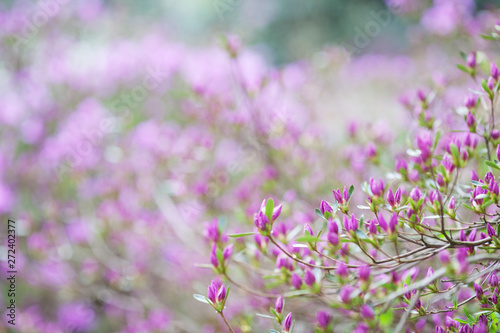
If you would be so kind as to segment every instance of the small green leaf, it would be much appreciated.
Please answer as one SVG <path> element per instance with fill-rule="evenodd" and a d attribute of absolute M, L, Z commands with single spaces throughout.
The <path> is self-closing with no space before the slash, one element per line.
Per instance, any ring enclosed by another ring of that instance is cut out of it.
<path fill-rule="evenodd" d="M 216 252 L 216 256 L 219 262 L 219 263 L 223 263 L 224 262 L 224 258 L 223 253 L 221 249 L 217 248 Z"/>
<path fill-rule="evenodd" d="M 317 237 L 312 236 L 308 234 L 297 238 L 295 241 L 300 242 L 316 242 L 318 240 Z"/>
<path fill-rule="evenodd" d="M 265 211 L 265 215 L 266 215 L 270 223 L 272 221 L 272 217 L 274 208 L 274 202 L 272 198 L 269 198 L 266 203 Z"/>
<path fill-rule="evenodd" d="M 478 181 L 471 180 L 470 182 L 472 182 L 470 183 L 476 186 L 485 187 L 487 188 L 487 185 Z"/>
<path fill-rule="evenodd" d="M 443 133 L 443 131 L 442 130 L 438 130 L 436 134 L 436 135 L 433 146 L 433 151 L 436 148 L 439 141 Z"/>
<path fill-rule="evenodd" d="M 482 79 L 481 82 L 481 86 L 483 87 L 484 91 L 488 93 L 489 95 L 491 92 L 491 91 L 488 86 L 487 83 L 488 82 L 484 79 Z"/>
<path fill-rule="evenodd" d="M 474 321 L 474 317 L 469 313 L 465 307 L 463 309 L 464 313 L 468 319 L 470 323 L 473 323 Z"/>
<path fill-rule="evenodd" d="M 387 311 L 381 314 L 380 315 L 380 324 L 385 327 L 390 327 L 393 321 L 393 312 L 391 308 L 390 307 Z"/>
<path fill-rule="evenodd" d="M 193 297 L 198 301 L 208 304 L 210 304 L 210 303 L 205 296 L 198 294 L 193 294 Z"/>
<path fill-rule="evenodd" d="M 275 318 L 271 316 L 263 314 L 261 314 L 257 313 L 256 315 L 260 317 L 267 318 L 274 320 L 275 320 Z"/>
<path fill-rule="evenodd" d="M 270 333 L 279 333 L 279 332 L 273 329 L 270 329 Z"/>
<path fill-rule="evenodd" d="M 230 234 L 228 234 L 228 236 L 233 238 L 237 238 L 253 235 L 257 234 L 257 232 L 248 232 L 246 233 Z"/>
<path fill-rule="evenodd" d="M 455 161 L 459 161 L 460 160 L 460 156 L 458 148 L 454 143 L 451 143 L 449 147 L 452 155 Z"/>
<path fill-rule="evenodd" d="M 324 216 L 321 212 L 319 208 L 318 210 L 316 207 L 315 211 L 316 215 L 317 215 L 321 218 L 324 218 Z"/>
<path fill-rule="evenodd" d="M 495 169 L 500 170 L 500 167 L 496 164 L 493 162 L 489 161 L 485 161 L 485 164 Z"/>
<path fill-rule="evenodd" d="M 365 239 L 369 238 L 367 236 L 362 230 L 358 229 L 356 231 L 356 235 L 357 235 L 359 239 Z"/>
<path fill-rule="evenodd" d="M 495 202 L 491 199 L 489 199 L 485 201 L 481 206 L 481 208 L 485 208 L 494 203 Z"/>
<path fill-rule="evenodd" d="M 474 208 L 472 206 L 465 204 L 462 205 L 462 206 L 467 209 L 473 211 L 474 211 Z"/>
<path fill-rule="evenodd" d="M 351 199 L 355 189 L 354 186 L 355 185 L 351 185 L 348 192 L 349 194 L 349 200 Z"/>
<path fill-rule="evenodd" d="M 457 64 L 457 68 L 463 71 L 468 74 L 470 74 L 470 69 L 465 66 L 461 64 Z"/>
<path fill-rule="evenodd" d="M 497 41 L 498 41 L 498 38 L 494 37 L 495 36 L 485 35 L 481 35 L 482 38 L 486 40 Z"/>

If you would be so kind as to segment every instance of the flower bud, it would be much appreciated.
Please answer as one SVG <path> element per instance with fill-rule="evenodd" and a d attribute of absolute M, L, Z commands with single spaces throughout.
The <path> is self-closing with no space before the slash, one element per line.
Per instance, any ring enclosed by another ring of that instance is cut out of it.
<path fill-rule="evenodd" d="M 259 213 L 254 214 L 254 223 L 257 228 L 261 231 L 264 231 L 269 223 L 269 221 L 266 215 L 261 211 L 257 212 Z"/>
<path fill-rule="evenodd" d="M 490 237 L 493 238 L 497 236 L 495 231 L 493 227 L 488 223 L 487 226 L 487 232 Z"/>
<path fill-rule="evenodd" d="M 475 129 L 476 121 L 474 115 L 470 112 L 469 111 L 466 117 L 466 123 L 470 130 L 471 128 L 471 130 Z"/>
<path fill-rule="evenodd" d="M 439 187 L 444 187 L 446 184 L 442 175 L 438 173 L 436 177 L 436 181 Z"/>
<path fill-rule="evenodd" d="M 398 224 L 398 215 L 399 214 L 395 213 L 391 216 L 391 218 L 389 222 L 389 228 L 392 234 L 393 233 L 394 233 Z"/>
<path fill-rule="evenodd" d="M 475 283 L 474 284 L 474 289 L 476 293 L 476 296 L 480 302 L 484 294 L 484 292 L 482 288 L 479 284 Z"/>
<path fill-rule="evenodd" d="M 452 196 L 450 199 L 448 206 L 449 211 L 450 210 L 454 210 L 456 206 L 455 198 Z"/>
<path fill-rule="evenodd" d="M 301 289 L 301 287 L 303 283 L 302 279 L 297 273 L 293 273 L 292 278 L 292 285 L 293 285 L 295 289 Z"/>
<path fill-rule="evenodd" d="M 468 241 L 470 242 L 474 242 L 476 240 L 477 230 L 478 229 L 472 229 L 472 231 L 470 233 L 468 237 Z"/>
<path fill-rule="evenodd" d="M 439 253 L 439 258 L 443 264 L 447 264 L 451 261 L 449 252 L 446 250 L 444 250 Z"/>
<path fill-rule="evenodd" d="M 475 52 L 471 52 L 467 57 L 466 62 L 468 67 L 473 68 L 476 66 L 476 56 Z"/>
<path fill-rule="evenodd" d="M 366 319 L 368 319 L 370 320 L 374 318 L 374 313 L 373 308 L 365 304 L 361 307 L 361 316 Z"/>
<path fill-rule="evenodd" d="M 394 194 L 395 202 L 399 205 L 401 202 L 401 198 L 402 192 L 400 188 L 399 187 L 396 191 L 395 196 Z"/>
<path fill-rule="evenodd" d="M 330 232 L 327 237 L 328 240 L 332 245 L 337 246 L 339 243 L 339 238 L 338 233 Z"/>
<path fill-rule="evenodd" d="M 349 200 L 349 192 L 346 186 L 344 186 L 343 193 L 343 199 L 344 203 L 347 203 Z"/>
<path fill-rule="evenodd" d="M 396 203 L 394 195 L 391 188 L 390 190 L 389 188 L 387 195 L 387 200 L 390 206 L 391 205 L 393 208 L 396 204 Z"/>
<path fill-rule="evenodd" d="M 495 84 L 495 83 L 492 77 L 489 77 L 487 81 L 487 87 L 492 91 L 493 91 Z"/>
<path fill-rule="evenodd" d="M 415 308 L 418 312 L 422 307 L 422 304 L 420 299 L 416 299 L 418 300 L 415 302 Z"/>
<path fill-rule="evenodd" d="M 471 180 L 474 181 L 479 181 L 479 178 L 476 172 L 474 171 L 476 170 L 472 170 L 471 173 Z"/>
<path fill-rule="evenodd" d="M 224 248 L 223 252 L 223 256 L 224 260 L 230 259 L 229 258 L 231 255 L 233 250 L 234 244 L 231 244 L 229 245 L 225 248 Z"/>
<path fill-rule="evenodd" d="M 292 313 L 290 312 L 285 318 L 284 320 L 283 327 L 285 333 L 291 332 L 290 331 L 292 323 Z"/>
<path fill-rule="evenodd" d="M 312 229 L 308 223 L 307 222 L 304 226 L 304 234 L 308 235 L 307 234 L 307 232 L 312 236 L 314 235 Z"/>
<path fill-rule="evenodd" d="M 311 286 L 316 282 L 316 279 L 312 271 L 308 270 L 305 273 L 304 278 L 306 285 Z"/>
<path fill-rule="evenodd" d="M 275 303 L 275 309 L 278 314 L 281 314 L 283 309 L 283 298 L 281 294 L 277 299 Z"/>
<path fill-rule="evenodd" d="M 319 327 L 325 329 L 329 324 L 331 320 L 331 316 L 325 311 L 320 311 L 319 313 L 318 311 L 317 319 Z"/>
<path fill-rule="evenodd" d="M 406 160 L 402 158 L 398 158 L 397 160 L 396 158 L 396 167 L 395 165 L 396 171 L 401 173 L 402 170 L 407 171 L 408 168 Z"/>
<path fill-rule="evenodd" d="M 226 289 L 224 285 L 222 285 L 217 293 L 216 298 L 216 302 L 219 303 L 223 302 L 225 300 L 226 296 Z"/>
<path fill-rule="evenodd" d="M 343 202 L 343 199 L 341 194 L 340 189 L 336 189 L 338 190 L 333 190 L 333 194 L 335 198 L 336 201 L 340 204 L 344 203 Z"/>
<path fill-rule="evenodd" d="M 282 208 L 282 204 L 281 204 L 277 206 L 273 209 L 272 219 L 273 221 L 276 220 L 279 216 L 281 212 Z"/>
<path fill-rule="evenodd" d="M 352 286 L 348 284 L 346 284 L 340 289 L 339 294 L 339 296 L 342 302 L 345 303 L 349 303 L 351 299 L 351 294 L 354 290 Z"/>
<path fill-rule="evenodd" d="M 351 217 L 350 226 L 350 230 L 355 231 L 358 229 L 359 225 L 358 221 L 355 216 L 354 213 Z"/>
<path fill-rule="evenodd" d="M 499 280 L 497 274 L 493 273 L 492 273 L 489 278 L 488 281 L 491 287 L 493 288 L 498 286 Z"/>
<path fill-rule="evenodd" d="M 344 227 L 347 233 L 349 233 L 351 229 L 350 228 L 350 222 L 347 216 L 345 215 L 344 214 L 343 223 Z"/>
<path fill-rule="evenodd" d="M 418 188 L 418 186 L 411 190 L 410 195 L 409 193 L 410 198 L 416 202 L 421 199 L 422 193 Z"/>
<path fill-rule="evenodd" d="M 328 222 L 328 227 L 329 231 L 333 233 L 337 233 L 337 235 L 339 231 L 337 223 L 333 222 Z"/>
<path fill-rule="evenodd" d="M 499 139 L 500 137 L 500 131 L 497 129 L 493 129 L 490 135 L 491 139 L 495 141 Z"/>
<path fill-rule="evenodd" d="M 477 104 L 477 97 L 474 95 L 466 97 L 466 98 L 464 102 L 465 106 L 469 109 L 470 109 L 474 108 Z"/>
<path fill-rule="evenodd" d="M 491 75 L 496 82 L 500 76 L 500 74 L 499 70 L 497 66 L 493 61 L 490 66 L 490 71 Z"/>
<path fill-rule="evenodd" d="M 376 220 L 375 219 L 371 220 L 371 221 L 369 225 L 369 233 L 373 235 L 375 235 L 377 232 Z"/>
<path fill-rule="evenodd" d="M 217 248 L 216 244 L 214 242 L 210 255 L 210 260 L 212 264 L 214 267 L 218 267 L 219 265 L 218 259 L 216 254 Z"/>
<path fill-rule="evenodd" d="M 348 270 L 347 266 L 343 262 L 339 262 L 337 267 L 336 269 L 336 273 L 342 278 L 344 278 L 348 276 Z"/>
<path fill-rule="evenodd" d="M 498 145 L 497 146 L 496 152 L 497 160 L 500 161 L 500 144 Z"/>
<path fill-rule="evenodd" d="M 368 265 L 364 265 L 364 266 L 359 267 L 358 273 L 359 275 L 359 279 L 362 281 L 368 281 L 370 276 L 370 268 Z"/>
<path fill-rule="evenodd" d="M 429 268 L 426 275 L 427 278 L 432 276 L 434 273 L 433 269 L 434 268 L 430 267 Z"/>
<path fill-rule="evenodd" d="M 333 209 L 329 203 L 323 200 L 322 199 L 320 206 L 320 210 L 323 215 L 327 212 L 333 213 Z"/>
<path fill-rule="evenodd" d="M 375 145 L 371 142 L 366 146 L 365 151 L 366 157 L 370 159 L 376 157 L 377 153 L 377 150 Z"/>

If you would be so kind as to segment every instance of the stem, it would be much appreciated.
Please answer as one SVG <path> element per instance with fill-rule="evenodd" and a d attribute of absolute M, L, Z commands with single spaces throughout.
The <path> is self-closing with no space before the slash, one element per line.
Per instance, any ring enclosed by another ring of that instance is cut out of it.
<path fill-rule="evenodd" d="M 235 333 L 234 331 L 226 319 L 223 313 L 223 311 L 220 311 L 219 313 L 222 318 L 226 324 L 229 329 L 231 333 Z"/>

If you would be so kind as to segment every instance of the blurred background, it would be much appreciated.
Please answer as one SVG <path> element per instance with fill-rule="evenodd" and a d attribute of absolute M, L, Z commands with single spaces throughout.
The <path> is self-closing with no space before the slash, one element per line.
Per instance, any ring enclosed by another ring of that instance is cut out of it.
<path fill-rule="evenodd" d="M 2 317 L 0 332 L 222 332 L 222 324 L 209 307 L 193 300 L 192 293 L 204 294 L 214 274 L 210 268 L 208 231 L 214 222 L 224 234 L 253 230 L 252 217 L 264 198 L 271 197 L 283 204 L 282 225 L 286 231 L 316 221 L 314 209 L 337 188 L 366 181 L 370 176 L 385 176 L 394 168 L 394 152 L 405 155 L 410 114 L 405 106 L 416 98 L 417 88 L 440 96 L 430 115 L 445 122 L 462 101 L 463 91 L 472 85 L 456 69 L 463 53 L 485 48 L 485 58 L 499 51 L 478 37 L 496 23 L 500 1 L 488 0 L 390 0 L 384 1 L 300 0 L 164 0 L 75 0 L 5 1 L 0 1 L 0 214 L 2 221 L 0 256 L 3 282 L 7 274 L 7 218 L 17 221 L 18 321 L 14 330 Z M 272 300 L 253 297 L 232 285 L 227 315 L 247 333 L 269 329 L 268 323 L 250 315 L 268 310 Z M 259 243 L 251 238 L 235 244 L 233 278 L 249 286 L 262 286 L 262 281 L 237 261 L 264 261 L 258 250 Z M 297 313 L 299 332 L 309 332 L 302 324 L 316 314 L 291 300 L 288 306 Z M 8 303 L 7 284 L 2 283 L 1 305 Z M 272 271 L 275 262 L 263 262 Z"/>

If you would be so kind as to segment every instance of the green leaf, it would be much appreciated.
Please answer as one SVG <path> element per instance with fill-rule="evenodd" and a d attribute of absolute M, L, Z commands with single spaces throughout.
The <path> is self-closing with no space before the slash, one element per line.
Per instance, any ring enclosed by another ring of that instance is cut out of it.
<path fill-rule="evenodd" d="M 481 35 L 482 38 L 486 40 L 497 41 L 498 41 L 498 38 L 495 37 L 490 35 Z"/>
<path fill-rule="evenodd" d="M 459 161 L 460 160 L 460 156 L 458 148 L 454 143 L 451 143 L 449 147 L 450 147 L 450 150 L 455 161 Z"/>
<path fill-rule="evenodd" d="M 457 68 L 463 71 L 468 74 L 470 74 L 470 69 L 465 66 L 461 64 L 457 64 Z"/>
<path fill-rule="evenodd" d="M 318 210 L 316 207 L 315 211 L 316 215 L 317 215 L 321 218 L 324 218 L 324 216 L 321 212 L 319 208 Z"/>
<path fill-rule="evenodd" d="M 489 161 L 485 161 L 485 164 L 491 167 L 492 168 L 499 170 L 500 170 L 500 167 L 498 165 L 493 162 Z"/>
<path fill-rule="evenodd" d="M 274 208 L 274 202 L 272 198 L 269 198 L 266 203 L 265 211 L 265 215 L 266 215 L 270 223 L 272 221 L 272 217 Z"/>
<path fill-rule="evenodd" d="M 205 296 L 198 294 L 193 294 L 193 296 L 196 300 L 201 302 L 203 303 L 210 304 L 210 303 Z"/>
<path fill-rule="evenodd" d="M 455 318 L 457 319 L 453 319 L 456 321 L 463 324 L 468 324 L 468 321 L 463 320 L 458 318 Z"/>
<path fill-rule="evenodd" d="M 270 333 L 278 333 L 280 332 L 273 329 L 270 329 Z"/>
<path fill-rule="evenodd" d="M 256 315 L 260 317 L 268 318 L 274 320 L 276 319 L 273 317 L 268 315 L 262 314 L 257 313 Z"/>
<path fill-rule="evenodd" d="M 355 191 L 354 185 L 351 185 L 348 192 L 349 194 L 349 200 L 350 200 L 354 192 L 354 189 Z"/>
<path fill-rule="evenodd" d="M 317 237 L 312 236 L 308 234 L 297 238 L 295 241 L 300 242 L 316 242 L 318 240 Z"/>
<path fill-rule="evenodd" d="M 257 234 L 257 232 L 249 232 L 245 233 L 231 234 L 228 235 L 228 236 L 233 238 L 237 238 L 253 235 Z"/>
<path fill-rule="evenodd" d="M 271 307 L 270 306 L 270 311 L 276 318 L 279 317 L 279 316 L 276 311 L 275 308 Z M 274 317 L 273 319 L 275 319 Z"/>
<path fill-rule="evenodd" d="M 491 199 L 489 199 L 485 201 L 481 206 L 481 208 L 485 208 L 494 203 L 495 202 Z"/>
<path fill-rule="evenodd" d="M 358 229 L 356 231 L 356 236 L 357 234 L 358 238 L 362 239 L 366 239 L 368 238 L 367 236 L 362 230 Z"/>
<path fill-rule="evenodd" d="M 474 211 L 474 208 L 472 206 L 465 204 L 462 205 L 462 206 L 467 209 L 473 211 Z"/>
<path fill-rule="evenodd" d="M 436 135 L 433 146 L 433 151 L 436 148 L 439 141 L 443 133 L 443 131 L 442 130 L 438 130 L 436 133 Z"/>
<path fill-rule="evenodd" d="M 470 184 L 474 184 L 473 185 L 482 187 L 486 185 L 485 184 L 478 181 L 473 180 L 469 181 L 472 183 Z"/>
<path fill-rule="evenodd" d="M 469 313 L 465 307 L 463 309 L 464 313 L 468 319 L 470 323 L 473 323 L 474 321 L 474 317 Z"/>
<path fill-rule="evenodd" d="M 223 263 L 224 261 L 223 251 L 221 249 L 217 248 L 216 252 L 216 256 L 219 262 L 219 263 Z"/>
<path fill-rule="evenodd" d="M 390 327 L 393 321 L 393 312 L 391 308 L 390 307 L 387 311 L 381 314 L 380 315 L 380 324 L 385 327 Z"/>
<path fill-rule="evenodd" d="M 338 277 L 334 275 L 328 273 L 326 274 L 325 275 L 325 279 L 326 279 L 331 282 L 334 283 L 338 283 L 339 281 Z"/>
<path fill-rule="evenodd" d="M 488 86 L 487 83 L 488 82 L 484 79 L 481 80 L 481 85 L 485 92 L 487 92 L 489 95 L 491 92 L 491 91 Z"/>

